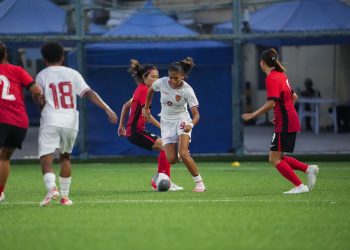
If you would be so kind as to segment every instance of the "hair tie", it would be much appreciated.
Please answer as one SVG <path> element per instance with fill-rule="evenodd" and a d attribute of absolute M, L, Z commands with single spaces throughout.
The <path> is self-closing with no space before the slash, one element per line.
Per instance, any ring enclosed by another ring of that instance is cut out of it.
<path fill-rule="evenodd" d="M 274 57 L 272 57 L 271 60 L 274 61 L 277 59 Z"/>

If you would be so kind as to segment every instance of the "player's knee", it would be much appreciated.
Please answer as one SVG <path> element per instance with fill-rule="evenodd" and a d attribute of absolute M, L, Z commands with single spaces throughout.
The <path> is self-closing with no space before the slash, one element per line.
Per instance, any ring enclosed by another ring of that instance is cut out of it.
<path fill-rule="evenodd" d="M 269 162 L 274 166 L 276 166 L 279 162 L 281 160 L 271 157 L 269 157 Z"/>
<path fill-rule="evenodd" d="M 9 161 L 11 157 L 13 152 L 14 152 L 14 149 L 2 148 L 0 151 L 0 160 L 7 161 Z"/>
<path fill-rule="evenodd" d="M 183 161 L 189 158 L 190 156 L 188 150 L 182 150 L 184 151 L 180 151 L 179 154 L 180 157 Z"/>

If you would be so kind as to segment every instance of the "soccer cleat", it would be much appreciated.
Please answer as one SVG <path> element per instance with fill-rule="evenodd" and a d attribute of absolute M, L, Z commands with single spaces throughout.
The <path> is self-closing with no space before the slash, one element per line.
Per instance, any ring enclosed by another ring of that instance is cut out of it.
<path fill-rule="evenodd" d="M 205 192 L 206 190 L 204 183 L 202 181 L 197 183 L 196 184 L 196 185 L 194 189 L 191 191 L 196 192 Z"/>
<path fill-rule="evenodd" d="M 68 206 L 72 205 L 73 204 L 72 200 L 71 200 L 67 197 L 62 197 L 60 201 L 61 205 Z"/>
<path fill-rule="evenodd" d="M 152 177 L 151 183 L 152 189 L 155 190 L 157 189 L 157 186 L 154 180 L 153 179 Z"/>
<path fill-rule="evenodd" d="M 57 189 L 57 187 L 55 187 L 51 190 L 50 190 L 42 202 L 40 202 L 40 206 L 43 207 L 43 206 L 47 206 L 49 205 L 51 200 L 57 200 L 59 197 L 59 193 Z"/>
<path fill-rule="evenodd" d="M 183 187 L 181 187 L 172 182 L 171 183 L 169 190 L 170 191 L 182 191 L 183 189 Z"/>
<path fill-rule="evenodd" d="M 4 192 L 1 192 L 0 198 L 0 202 L 3 202 L 5 200 L 5 196 Z"/>
<path fill-rule="evenodd" d="M 319 171 L 319 169 L 317 165 L 309 165 L 307 171 L 306 170 L 307 175 L 308 183 L 307 185 L 310 191 L 312 190 L 316 182 L 316 177 Z"/>
<path fill-rule="evenodd" d="M 309 190 L 308 186 L 307 186 L 303 184 L 302 184 L 298 186 L 293 188 L 292 189 L 288 191 L 283 193 L 284 194 L 296 194 L 305 193 L 309 192 Z"/>

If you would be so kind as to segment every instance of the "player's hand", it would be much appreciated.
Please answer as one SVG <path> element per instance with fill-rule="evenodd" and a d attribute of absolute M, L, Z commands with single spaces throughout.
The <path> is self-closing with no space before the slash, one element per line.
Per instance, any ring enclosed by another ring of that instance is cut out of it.
<path fill-rule="evenodd" d="M 242 119 L 245 121 L 249 121 L 249 120 L 253 119 L 253 113 L 246 113 L 242 115 Z"/>
<path fill-rule="evenodd" d="M 145 119 L 148 123 L 151 119 L 151 113 L 149 108 L 143 108 L 142 111 L 142 115 Z"/>
<path fill-rule="evenodd" d="M 184 132 L 188 133 L 189 132 L 192 130 L 192 126 L 190 125 L 185 125 L 184 128 Z"/>
<path fill-rule="evenodd" d="M 126 132 L 125 127 L 119 127 L 118 130 L 118 135 L 122 137 L 125 137 L 126 136 Z"/>
<path fill-rule="evenodd" d="M 108 109 L 107 108 L 106 113 L 108 117 L 108 119 L 112 124 L 116 124 L 118 120 L 118 118 L 115 112 L 110 109 Z"/>

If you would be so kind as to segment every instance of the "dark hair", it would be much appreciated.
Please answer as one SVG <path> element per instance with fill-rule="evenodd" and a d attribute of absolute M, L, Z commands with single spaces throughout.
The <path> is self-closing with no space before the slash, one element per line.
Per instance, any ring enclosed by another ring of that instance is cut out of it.
<path fill-rule="evenodd" d="M 173 71 L 182 73 L 186 78 L 190 73 L 192 69 L 195 65 L 193 59 L 190 57 L 188 57 L 180 61 L 171 63 L 168 68 L 169 71 Z"/>
<path fill-rule="evenodd" d="M 2 60 L 6 59 L 7 49 L 5 44 L 0 41 L 0 61 L 4 61 Z"/>
<path fill-rule="evenodd" d="M 141 65 L 137 60 L 133 59 L 131 59 L 130 62 L 130 66 L 128 70 L 128 71 L 134 79 L 135 81 L 139 83 L 144 81 L 144 77 L 146 78 L 149 74 L 151 70 L 157 70 L 156 66 L 151 64 L 149 64 Z"/>
<path fill-rule="evenodd" d="M 280 72 L 285 72 L 286 70 L 283 66 L 279 61 L 278 59 L 278 55 L 275 49 L 271 48 L 262 52 L 260 56 L 260 60 L 263 60 L 267 66 L 268 65 L 270 67 L 274 67 L 275 69 L 276 70 Z"/>
<path fill-rule="evenodd" d="M 305 87 L 308 89 L 312 89 L 313 87 L 313 82 L 311 78 L 307 78 L 304 82 Z"/>
<path fill-rule="evenodd" d="M 61 61 L 64 56 L 64 48 L 59 42 L 53 41 L 49 41 L 44 44 L 41 49 L 41 53 L 44 60 L 48 63 L 57 63 Z"/>

